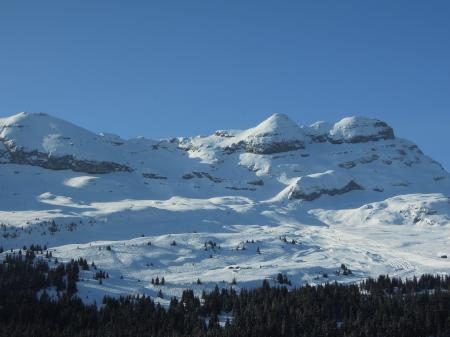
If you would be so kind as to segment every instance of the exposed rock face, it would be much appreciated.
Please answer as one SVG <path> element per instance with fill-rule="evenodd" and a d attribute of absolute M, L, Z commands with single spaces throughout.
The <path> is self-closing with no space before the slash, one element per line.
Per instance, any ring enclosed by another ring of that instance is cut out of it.
<path fill-rule="evenodd" d="M 337 172 L 330 170 L 325 172 L 304 176 L 298 179 L 291 189 L 288 196 L 289 199 L 298 199 L 308 201 L 314 200 L 324 195 L 328 195 L 332 196 L 347 193 L 354 190 L 361 190 L 364 188 L 347 175 L 342 172 Z"/>
<path fill-rule="evenodd" d="M 286 152 L 301 149 L 305 148 L 304 147 L 303 143 L 299 141 L 292 141 L 290 142 L 287 141 L 283 142 L 274 142 L 267 144 L 254 144 L 250 143 L 246 145 L 246 151 L 251 153 L 262 154 L 270 154 Z"/>
<path fill-rule="evenodd" d="M 43 168 L 55 170 L 68 170 L 68 169 L 79 172 L 83 172 L 93 174 L 102 174 L 116 172 L 129 172 L 133 171 L 130 167 L 113 162 L 101 161 L 97 162 L 95 161 L 75 159 L 72 155 L 56 156 L 51 156 L 45 153 L 41 153 L 37 151 L 26 152 L 22 150 L 16 150 L 14 151 L 9 151 L 9 162 L 16 164 L 23 164 L 43 167 Z"/>
<path fill-rule="evenodd" d="M 299 141 L 285 141 L 263 142 L 257 142 L 251 141 L 247 142 L 243 141 L 238 142 L 240 143 L 233 144 L 224 148 L 225 153 L 233 153 L 238 150 L 242 150 L 248 153 L 261 154 L 272 154 L 286 152 L 305 148 L 303 142 Z"/>
<path fill-rule="evenodd" d="M 257 179 L 259 180 L 248 181 L 247 184 L 258 186 L 264 186 L 264 181 L 261 179 Z"/>
<path fill-rule="evenodd" d="M 374 155 L 364 157 L 359 160 L 360 163 L 363 164 L 368 164 L 375 161 L 379 159 L 379 156 L 375 154 L 372 154 Z"/>
<path fill-rule="evenodd" d="M 309 193 L 305 193 L 300 190 L 295 188 L 291 190 L 289 195 L 289 199 L 298 199 L 308 201 L 312 201 L 319 198 L 323 195 L 329 195 L 331 196 L 343 194 L 356 190 L 363 190 L 363 187 L 356 183 L 356 182 L 352 180 L 341 188 L 322 189 Z"/>
<path fill-rule="evenodd" d="M 166 180 L 167 178 L 167 177 L 159 175 L 155 173 L 142 173 L 142 176 L 145 178 L 149 179 Z"/>
<path fill-rule="evenodd" d="M 10 162 L 11 158 L 10 157 L 9 152 L 2 142 L 0 142 L 0 163 L 6 163 Z"/>
<path fill-rule="evenodd" d="M 239 191 L 254 191 L 257 189 L 253 188 L 243 187 L 230 186 L 226 186 L 225 188 L 230 190 Z"/>
<path fill-rule="evenodd" d="M 353 161 L 349 161 L 339 164 L 339 167 L 348 169 L 352 168 L 356 166 L 356 163 Z"/>
<path fill-rule="evenodd" d="M 210 175 L 210 174 L 206 172 L 202 172 L 192 171 L 192 172 L 184 174 L 182 177 L 183 179 L 188 180 L 196 178 L 200 178 L 198 179 L 204 178 L 208 179 L 216 183 L 219 183 L 223 181 L 224 180 Z"/>

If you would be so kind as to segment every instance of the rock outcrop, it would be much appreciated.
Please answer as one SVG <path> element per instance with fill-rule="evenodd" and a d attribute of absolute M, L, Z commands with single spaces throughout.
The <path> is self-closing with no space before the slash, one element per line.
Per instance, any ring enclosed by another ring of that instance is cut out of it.
<path fill-rule="evenodd" d="M 41 153 L 37 151 L 26 152 L 22 150 L 8 151 L 9 163 L 39 166 L 47 169 L 58 170 L 72 170 L 77 172 L 81 172 L 93 174 L 102 174 L 116 172 L 129 172 L 133 171 L 130 167 L 113 162 L 103 161 L 80 160 L 75 158 L 71 155 L 57 156 L 52 156 L 46 153 Z"/>
<path fill-rule="evenodd" d="M 272 154 L 286 152 L 305 148 L 304 147 L 304 143 L 298 140 L 288 141 L 273 141 L 269 142 L 265 141 L 259 141 L 250 140 L 248 141 L 242 141 L 233 144 L 224 148 L 225 153 L 235 153 L 238 149 L 248 153 L 261 154 Z"/>
<path fill-rule="evenodd" d="M 339 144 L 342 143 L 359 143 L 390 139 L 394 139 L 395 137 L 393 129 L 386 123 L 379 120 L 362 117 L 347 117 L 336 123 L 330 131 L 328 138 L 331 143 Z"/>
<path fill-rule="evenodd" d="M 295 199 L 307 201 L 312 201 L 319 198 L 323 195 L 327 195 L 331 196 L 343 194 L 356 190 L 363 190 L 364 188 L 354 180 L 344 176 L 342 176 L 331 170 L 323 173 L 309 175 L 299 178 L 297 182 L 291 187 L 288 197 L 291 200 Z"/>

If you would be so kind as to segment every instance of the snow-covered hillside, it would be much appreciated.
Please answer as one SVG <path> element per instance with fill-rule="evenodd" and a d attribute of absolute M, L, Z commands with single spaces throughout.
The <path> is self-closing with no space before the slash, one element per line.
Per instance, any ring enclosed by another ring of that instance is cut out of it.
<path fill-rule="evenodd" d="M 220 130 L 211 135 L 157 141 L 141 138 L 126 140 L 111 134 L 96 134 L 49 115 L 20 113 L 0 120 L 0 248 L 12 249 L 32 244 L 46 244 L 54 249 L 53 256 L 63 259 L 84 257 L 112 275 L 100 286 L 88 274 L 80 286 L 82 295 L 92 300 L 103 293 L 119 294 L 137 291 L 155 295 L 159 288 L 150 283 L 151 278 L 164 276 L 166 281 L 163 292 L 176 295 L 183 288 L 192 287 L 198 290 L 218 284 L 226 287 L 235 277 L 239 286 L 257 285 L 263 278 L 272 278 L 279 272 L 286 273 L 294 285 L 304 282 L 349 281 L 383 273 L 404 276 L 429 272 L 449 273 L 450 235 L 450 176 L 439 164 L 422 153 L 414 143 L 395 137 L 394 130 L 382 121 L 361 117 L 349 117 L 335 123 L 318 122 L 310 126 L 300 126 L 284 114 L 276 114 L 249 130 Z M 345 263 L 354 273 L 344 276 L 335 272 Z M 203 285 L 192 285 L 200 277 Z"/>

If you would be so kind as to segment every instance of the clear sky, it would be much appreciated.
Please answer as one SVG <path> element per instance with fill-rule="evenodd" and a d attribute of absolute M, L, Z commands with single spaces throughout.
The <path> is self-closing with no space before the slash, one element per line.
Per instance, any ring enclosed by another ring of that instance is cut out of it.
<path fill-rule="evenodd" d="M 106 131 L 129 137 L 141 135 L 152 138 L 206 134 L 218 129 L 251 127 L 274 112 L 285 113 L 300 124 L 309 124 L 318 120 L 334 121 L 348 115 L 365 115 L 385 120 L 395 128 L 397 135 L 413 140 L 426 152 L 450 169 L 450 3 L 446 0 L 307 1 L 187 0 L 136 1 L 96 0 L 0 0 L 0 116 L 6 116 L 20 111 L 47 112 L 97 132 Z"/>

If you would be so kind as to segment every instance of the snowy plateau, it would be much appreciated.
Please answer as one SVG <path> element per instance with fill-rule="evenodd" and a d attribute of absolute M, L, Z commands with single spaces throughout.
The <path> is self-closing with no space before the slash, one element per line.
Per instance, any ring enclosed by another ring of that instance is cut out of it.
<path fill-rule="evenodd" d="M 0 120 L 0 245 L 6 252 L 33 244 L 47 245 L 55 258 L 62 262 L 82 257 L 110 275 L 102 284 L 93 279 L 93 271 L 81 271 L 78 287 L 80 297 L 87 302 L 100 300 L 103 295 L 118 295 L 142 293 L 155 297 L 161 288 L 165 302 L 190 287 L 197 293 L 216 286 L 228 288 L 234 279 L 236 288 L 259 286 L 264 278 L 275 284 L 278 272 L 287 275 L 293 286 L 328 282 L 354 282 L 370 276 L 386 275 L 403 277 L 431 273 L 449 274 L 450 268 L 450 203 L 450 177 L 440 164 L 427 156 L 412 142 L 396 137 L 393 129 L 383 121 L 362 117 L 347 117 L 335 123 L 318 122 L 309 126 L 300 126 L 283 114 L 274 114 L 255 127 L 247 130 L 220 130 L 209 136 L 155 140 L 140 138 L 126 140 L 111 134 L 96 134 L 65 121 L 42 113 L 22 113 Z M 343 263 L 353 272 L 347 276 L 338 271 Z M 153 285 L 150 280 L 157 277 L 165 279 L 165 285 Z"/>

